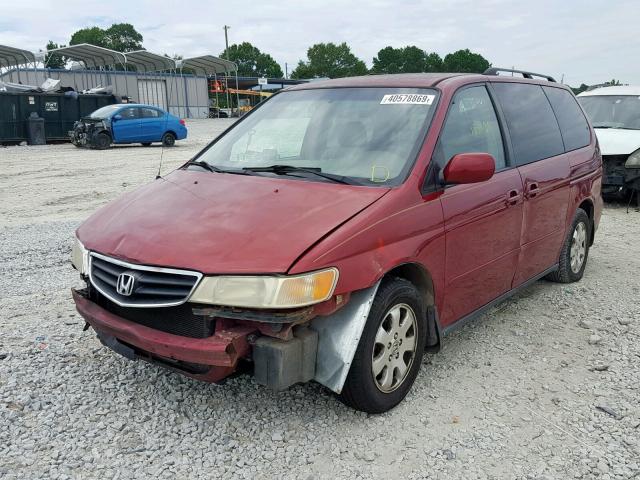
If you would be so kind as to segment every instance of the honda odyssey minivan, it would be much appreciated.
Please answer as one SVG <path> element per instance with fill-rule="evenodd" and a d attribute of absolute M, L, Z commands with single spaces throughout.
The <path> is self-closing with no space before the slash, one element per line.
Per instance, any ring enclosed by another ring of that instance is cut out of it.
<path fill-rule="evenodd" d="M 344 403 L 371 414 L 387 411 L 403 400 L 416 378 L 424 351 L 437 351 L 448 333 L 540 278 L 572 283 L 582 278 L 601 213 L 602 161 L 594 133 L 572 91 L 548 78 L 501 76 L 493 69 L 482 74 L 406 74 L 337 79 L 294 86 L 276 94 L 246 115 L 180 168 L 106 205 L 77 229 L 72 261 L 86 286 L 72 290 L 77 309 L 105 345 L 128 358 L 145 360 L 207 382 L 219 382 L 238 371 L 252 374 L 258 383 L 280 391 L 297 382 L 317 381 L 338 394 Z"/>

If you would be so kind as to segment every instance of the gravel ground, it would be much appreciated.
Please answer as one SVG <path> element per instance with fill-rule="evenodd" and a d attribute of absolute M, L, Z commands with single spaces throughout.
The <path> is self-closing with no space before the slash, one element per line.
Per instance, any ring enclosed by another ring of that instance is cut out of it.
<path fill-rule="evenodd" d="M 220 386 L 203 384 L 140 362 L 128 362 L 101 346 L 76 313 L 68 289 L 80 282 L 68 263 L 73 229 L 93 210 L 127 190 L 153 179 L 158 167 L 160 147 L 120 147 L 104 152 L 79 150 L 70 145 L 0 148 L 0 478 L 275 478 L 308 479 L 338 478 L 531 479 L 640 479 L 640 276 L 640 213 L 612 205 L 606 208 L 584 279 L 578 284 L 562 285 L 541 281 L 450 337 L 439 354 L 426 357 L 420 374 L 406 402 L 387 414 L 372 417 L 343 407 L 330 392 L 316 384 L 300 385 L 278 394 L 257 385 L 248 376 L 237 377 Z M 163 172 L 180 164 L 229 124 L 229 120 L 189 121 L 190 139 L 164 152 Z"/>

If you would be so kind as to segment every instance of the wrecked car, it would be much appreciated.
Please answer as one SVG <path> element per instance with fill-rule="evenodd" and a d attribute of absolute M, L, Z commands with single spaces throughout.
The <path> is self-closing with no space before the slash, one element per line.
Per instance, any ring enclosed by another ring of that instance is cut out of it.
<path fill-rule="evenodd" d="M 584 109 L 591 120 L 593 126 L 596 131 L 602 153 L 604 173 L 603 182 L 603 193 L 607 195 L 617 194 L 625 197 L 630 196 L 635 192 L 637 196 L 638 205 L 640 205 L 640 86 L 610 86 L 595 89 L 579 94 L 578 98 Z"/>
<path fill-rule="evenodd" d="M 76 122 L 69 134 L 72 144 L 78 147 L 86 147 L 98 149 L 107 149 L 113 144 L 123 144 L 140 143 L 145 146 L 158 142 L 167 147 L 173 146 L 177 140 L 181 140 L 187 138 L 187 130 L 185 121 L 155 106 L 138 104 L 117 104 L 103 107 L 95 111 L 90 115 Z"/>
<path fill-rule="evenodd" d="M 236 372 L 252 374 L 257 382 L 280 391 L 298 382 L 317 381 L 339 395 L 344 404 L 372 414 L 387 411 L 402 401 L 415 381 L 425 351 L 437 352 L 448 333 L 540 278 L 570 283 L 582 279 L 601 214 L 601 161 L 593 131 L 571 91 L 549 77 L 541 80 L 488 74 L 435 74 L 382 75 L 321 81 L 289 87 L 263 102 L 177 170 L 115 200 L 91 216 L 77 230 L 71 259 L 84 284 L 72 292 L 77 309 L 103 344 L 130 359 L 148 361 L 203 381 L 220 382 Z"/>

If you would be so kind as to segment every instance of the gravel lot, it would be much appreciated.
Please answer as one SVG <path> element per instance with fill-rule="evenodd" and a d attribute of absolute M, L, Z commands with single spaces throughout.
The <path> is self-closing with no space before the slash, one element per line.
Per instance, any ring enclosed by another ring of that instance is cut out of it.
<path fill-rule="evenodd" d="M 447 339 L 442 353 L 428 357 L 408 399 L 386 415 L 370 416 L 347 409 L 318 384 L 299 385 L 279 395 L 257 385 L 248 377 L 237 377 L 220 386 L 203 384 L 143 363 L 128 362 L 102 347 L 91 331 L 82 332 L 83 322 L 75 312 L 69 289 L 80 282 L 69 263 L 73 229 L 95 209 L 125 191 L 152 180 L 157 171 L 161 148 L 119 147 L 103 152 L 82 150 L 63 144 L 43 147 L 0 147 L 0 478 L 200 478 L 402 478 L 619 479 L 640 478 L 640 213 L 620 206 L 607 206 L 583 282 L 567 286 L 541 281 Z M 164 152 L 163 171 L 168 172 L 198 150 L 212 137 L 230 124 L 230 120 L 189 121 L 190 139 Z"/>

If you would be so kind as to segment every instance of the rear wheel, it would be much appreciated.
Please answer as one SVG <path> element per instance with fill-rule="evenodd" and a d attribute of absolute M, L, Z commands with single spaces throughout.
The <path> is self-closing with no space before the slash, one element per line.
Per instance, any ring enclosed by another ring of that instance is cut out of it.
<path fill-rule="evenodd" d="M 409 282 L 403 279 L 395 278 L 383 282 L 377 293 L 340 397 L 344 403 L 356 409 L 369 413 L 380 413 L 390 410 L 404 399 L 414 382 L 419 370 L 425 346 L 426 318 L 423 302 L 416 288 Z"/>
<path fill-rule="evenodd" d="M 95 148 L 100 150 L 107 149 L 110 147 L 111 143 L 111 137 L 106 133 L 100 133 L 96 136 L 95 143 Z"/>
<path fill-rule="evenodd" d="M 176 138 L 174 134 L 170 132 L 168 132 L 164 134 L 162 138 L 162 142 L 163 146 L 167 147 L 171 147 L 175 145 Z"/>
<path fill-rule="evenodd" d="M 563 245 L 558 262 L 559 266 L 558 270 L 548 275 L 547 279 L 562 283 L 569 283 L 579 281 L 583 276 L 588 257 L 591 235 L 592 222 L 586 212 L 578 207 L 571 227 Z"/>

